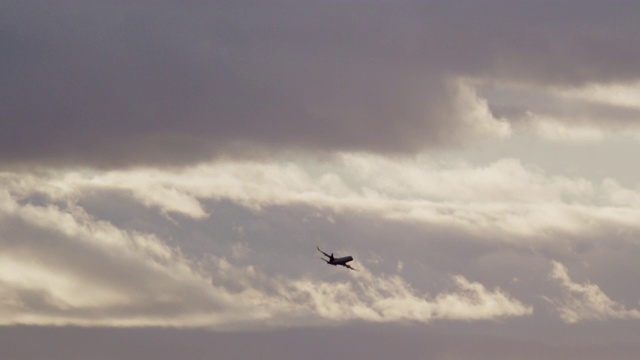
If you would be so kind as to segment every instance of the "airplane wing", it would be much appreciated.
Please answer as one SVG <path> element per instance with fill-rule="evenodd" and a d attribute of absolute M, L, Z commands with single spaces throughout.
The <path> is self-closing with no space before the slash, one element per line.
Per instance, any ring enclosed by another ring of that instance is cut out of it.
<path fill-rule="evenodd" d="M 319 247 L 317 247 L 318 251 L 319 251 L 327 257 L 330 257 L 330 255 L 326 253 L 319 249 Z"/>
<path fill-rule="evenodd" d="M 350 269 L 351 270 L 357 271 L 358 270 L 352 267 L 348 264 L 341 264 L 344 266 Z"/>

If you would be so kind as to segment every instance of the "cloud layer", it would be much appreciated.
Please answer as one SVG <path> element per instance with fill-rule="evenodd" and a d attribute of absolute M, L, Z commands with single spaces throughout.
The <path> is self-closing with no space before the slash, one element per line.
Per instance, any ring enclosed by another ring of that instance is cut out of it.
<path fill-rule="evenodd" d="M 150 326 L 205 327 L 220 329 L 240 329 L 248 327 L 310 325 L 325 321 L 365 320 L 378 322 L 401 321 L 429 322 L 434 319 L 474 320 L 530 315 L 533 310 L 498 289 L 488 290 L 481 284 L 456 275 L 454 290 L 436 296 L 420 295 L 398 276 L 375 277 L 365 269 L 351 280 L 332 283 L 315 279 L 282 277 L 271 279 L 253 266 L 237 267 L 222 258 L 211 256 L 191 259 L 152 235 L 120 230 L 107 222 L 94 219 L 77 206 L 22 204 L 3 190 L 0 212 L 0 281 L 2 285 L 2 324 L 110 326 Z"/>
<path fill-rule="evenodd" d="M 306 258 L 283 261 L 279 243 L 270 243 L 275 249 L 261 255 L 253 249 L 264 249 L 263 239 L 247 240 L 246 225 L 234 225 L 235 243 L 221 247 L 228 239 L 216 236 L 204 252 L 187 251 L 197 233 L 181 229 L 183 223 L 207 223 L 222 215 L 204 204 L 212 201 L 236 204 L 258 218 L 268 219 L 272 209 L 306 207 L 326 217 L 327 224 L 359 215 L 415 229 L 437 228 L 447 237 L 460 237 L 468 249 L 489 244 L 542 251 L 567 258 L 566 246 L 600 246 L 598 240 L 616 227 L 620 241 L 634 243 L 630 235 L 637 233 L 637 190 L 625 188 L 611 180 L 598 185 L 583 179 L 552 177 L 509 158 L 477 168 L 465 163 L 447 166 L 427 158 L 398 162 L 367 155 L 344 154 L 330 162 L 298 164 L 281 160 L 267 163 L 225 161 L 172 170 L 136 169 L 124 171 L 51 171 L 38 174 L 2 173 L 0 275 L 4 324 L 143 326 L 200 326 L 229 329 L 262 326 L 297 326 L 349 320 L 380 322 L 411 321 L 428 322 L 438 319 L 475 320 L 532 315 L 534 308 L 526 301 L 542 296 L 557 307 L 563 321 L 571 323 L 589 319 L 634 318 L 635 310 L 628 310 L 608 298 L 594 285 L 573 284 L 562 265 L 555 263 L 552 279 L 560 283 L 565 292 L 555 295 L 548 284 L 542 293 L 521 292 L 516 285 L 517 297 L 502 289 L 523 281 L 513 276 L 496 288 L 437 267 L 442 287 L 433 295 L 406 280 L 417 275 L 413 256 L 405 256 L 384 271 L 375 256 L 358 255 L 360 272 L 347 279 L 324 279 L 310 273 L 294 274 L 288 266 L 309 266 Z M 118 212 L 142 205 L 137 225 L 114 222 Z M 183 238 L 175 244 L 164 229 L 168 226 Z M 96 212 L 95 202 L 112 208 L 106 212 Z M 150 222 L 145 230 L 139 230 L 140 221 Z M 503 276 L 485 277 L 490 283 Z M 125 202 L 110 200 L 116 194 Z M 143 213 L 162 215 L 155 219 Z M 233 221 L 244 223 L 241 215 Z M 444 248 L 455 248 L 455 241 Z M 428 235 L 430 230 L 415 230 Z M 402 271 L 403 276 L 389 274 Z"/>
<path fill-rule="evenodd" d="M 637 27 L 640 4 L 626 1 L 537 1 L 528 3 L 487 0 L 441 1 L 278 1 L 266 3 L 239 1 L 125 2 L 5 0 L 0 13 L 0 246 L 0 347 L 13 359 L 158 358 L 157 353 L 175 358 L 326 358 L 326 348 L 350 358 L 602 359 L 636 359 L 640 265 L 640 172 L 633 161 L 640 145 L 640 43 Z M 316 245 L 339 255 L 353 255 L 356 272 L 328 266 L 317 258 Z"/>
<path fill-rule="evenodd" d="M 0 134 L 0 160 L 3 164 L 38 163 L 78 163 L 105 166 L 118 166 L 148 162 L 173 164 L 197 161 L 231 151 L 238 144 L 328 150 L 357 150 L 385 152 L 410 152 L 426 148 L 508 136 L 510 118 L 495 118 L 475 91 L 459 84 L 465 78 L 488 79 L 544 88 L 548 85 L 567 87 L 637 80 L 638 44 L 633 5 L 603 7 L 599 2 L 536 2 L 529 5 L 468 1 L 454 5 L 437 2 L 315 3 L 310 2 L 261 4 L 242 2 L 213 2 L 110 4 L 92 1 L 67 1 L 54 5 L 36 0 L 7 3 L 0 19 L 4 27 L 2 73 L 5 85 L 0 107 L 4 130 Z M 547 136 L 561 136 L 575 126 L 561 118 L 557 126 L 545 121 L 540 129 Z"/>
<path fill-rule="evenodd" d="M 222 161 L 178 169 L 137 169 L 122 171 L 88 171 L 50 172 L 43 175 L 5 175 L 4 180 L 19 195 L 27 197 L 30 192 L 40 193 L 60 202 L 88 193 L 111 190 L 121 192 L 150 208 L 156 208 L 166 215 L 179 214 L 201 220 L 209 216 L 201 200 L 228 200 L 254 210 L 272 206 L 291 206 L 302 205 L 339 212 L 364 212 L 387 219 L 445 225 L 475 231 L 485 232 L 488 237 L 544 238 L 543 234 L 548 231 L 570 234 L 584 234 L 607 231 L 613 226 L 636 228 L 637 209 L 640 199 L 637 188 L 626 188 L 610 178 L 597 183 L 581 178 L 549 176 L 537 167 L 523 165 L 517 159 L 503 159 L 479 167 L 464 162 L 445 164 L 425 156 L 414 159 L 398 160 L 369 155 L 341 154 L 331 162 L 305 163 L 285 159 L 275 159 L 271 162 L 239 161 Z"/>

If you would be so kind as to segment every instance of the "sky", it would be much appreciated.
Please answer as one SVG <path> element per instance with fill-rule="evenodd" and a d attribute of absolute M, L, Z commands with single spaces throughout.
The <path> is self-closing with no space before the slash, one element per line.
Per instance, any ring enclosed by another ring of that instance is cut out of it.
<path fill-rule="evenodd" d="M 357 1 L 58 1 L 8 0 L 0 13 L 0 354 L 3 359 L 261 359 L 345 357 L 351 359 L 637 359 L 640 318 L 640 171 L 635 158 L 640 150 L 640 44 L 637 23 L 640 1 Z M 339 256 L 353 255 L 355 271 L 323 264 L 315 246 Z"/>

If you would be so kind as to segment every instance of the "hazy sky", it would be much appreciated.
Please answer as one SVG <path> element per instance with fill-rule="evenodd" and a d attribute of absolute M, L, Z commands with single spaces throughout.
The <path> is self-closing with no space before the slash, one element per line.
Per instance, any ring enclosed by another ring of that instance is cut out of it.
<path fill-rule="evenodd" d="M 640 2 L 634 1 L 134 1 L 20 1 L 3 1 L 0 13 L 0 355 L 4 359 L 322 359 L 332 355 L 352 359 L 636 359 L 640 349 L 640 171 L 636 158 L 640 151 Z M 315 247 L 340 255 L 353 255 L 356 272 L 323 264 Z"/>

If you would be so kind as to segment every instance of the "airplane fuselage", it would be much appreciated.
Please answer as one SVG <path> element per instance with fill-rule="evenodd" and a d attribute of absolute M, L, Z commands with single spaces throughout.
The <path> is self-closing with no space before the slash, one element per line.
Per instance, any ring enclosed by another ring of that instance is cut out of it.
<path fill-rule="evenodd" d="M 345 256 L 347 257 L 336 258 L 330 259 L 328 263 L 332 265 L 343 265 L 353 260 L 353 257 L 351 256 Z"/>

